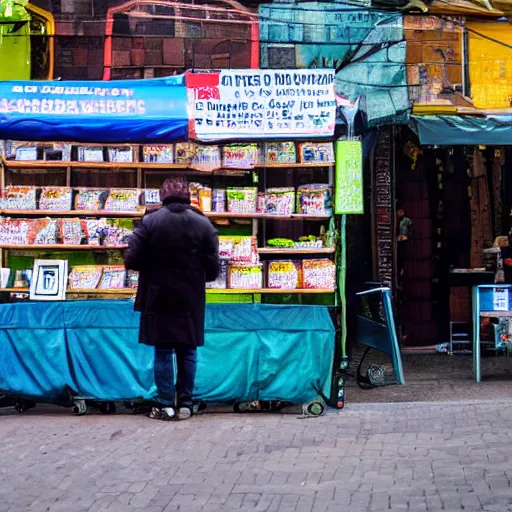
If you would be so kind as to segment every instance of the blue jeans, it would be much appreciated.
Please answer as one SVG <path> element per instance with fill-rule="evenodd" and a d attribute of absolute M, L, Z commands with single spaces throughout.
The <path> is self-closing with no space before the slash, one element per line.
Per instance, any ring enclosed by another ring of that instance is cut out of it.
<path fill-rule="evenodd" d="M 176 354 L 177 372 L 177 377 L 178 405 L 191 405 L 197 362 L 196 348 L 180 347 L 173 349 L 162 349 L 155 347 L 154 375 L 159 397 L 158 402 L 165 406 L 175 406 L 175 395 L 173 354 Z"/>

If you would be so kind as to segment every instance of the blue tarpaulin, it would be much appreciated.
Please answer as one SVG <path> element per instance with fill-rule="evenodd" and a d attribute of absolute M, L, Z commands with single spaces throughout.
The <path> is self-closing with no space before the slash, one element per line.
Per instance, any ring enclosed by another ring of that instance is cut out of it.
<path fill-rule="evenodd" d="M 35 302 L 4 304 L 0 306 L 0 392 L 52 402 L 72 396 L 104 400 L 152 399 L 156 394 L 153 371 L 154 348 L 137 343 L 139 317 L 130 301 L 70 301 L 54 303 Z M 326 307 L 247 304 L 213 304 L 207 306 L 205 346 L 198 349 L 198 366 L 195 395 L 208 402 L 224 402 L 262 400 L 282 400 L 299 403 L 315 399 L 321 393 L 329 397 L 333 362 L 335 331 Z"/>
<path fill-rule="evenodd" d="M 418 136 L 421 144 L 426 145 L 452 146 L 459 145 L 512 145 L 512 115 L 494 116 L 446 115 L 426 115 L 424 116 L 411 116 L 410 126 Z"/>
<path fill-rule="evenodd" d="M 40 82 L 14 81 L 0 82 L 0 139 L 54 141 L 113 143 L 117 142 L 164 143 L 187 137 L 188 125 L 187 94 L 183 76 L 158 79 L 143 80 L 69 82 L 51 81 Z"/>

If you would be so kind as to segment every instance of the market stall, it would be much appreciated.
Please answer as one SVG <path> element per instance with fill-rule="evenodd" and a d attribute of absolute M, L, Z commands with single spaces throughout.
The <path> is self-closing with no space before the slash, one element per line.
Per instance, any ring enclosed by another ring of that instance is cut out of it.
<path fill-rule="evenodd" d="M 208 284 L 207 298 L 212 312 L 223 308 L 224 332 L 235 329 L 226 319 L 238 317 L 240 303 L 254 303 L 249 324 L 261 340 L 277 317 L 283 324 L 274 338 L 287 351 L 305 350 L 304 342 L 314 333 L 324 330 L 330 341 L 310 357 L 301 351 L 301 368 L 313 364 L 322 370 L 307 380 L 325 400 L 331 393 L 334 356 L 343 357 L 343 347 L 335 341 L 340 297 L 337 282 L 344 277 L 339 242 L 340 226 L 334 213 L 355 213 L 362 208 L 360 143 L 338 144 L 339 160 L 344 162 L 342 172 L 335 172 L 333 73 L 329 71 L 242 71 L 188 74 L 186 85 L 182 78 L 97 84 L 48 83 L 43 86 L 23 83 L 0 87 L 0 137 L 4 139 L 0 241 L 2 251 L 1 290 L 4 302 L 54 298 L 81 299 L 74 307 L 88 307 L 87 299 L 120 299 L 132 297 L 137 286 L 137 274 L 124 271 L 121 254 L 132 229 L 148 209 L 160 206 L 159 187 L 169 175 L 184 175 L 189 181 L 193 203 L 219 227 L 222 271 L 216 282 Z M 298 390 L 305 374 L 288 369 L 273 365 L 272 378 L 252 374 L 251 367 L 265 368 L 274 357 L 261 347 L 243 362 L 250 392 L 239 393 L 238 386 L 217 383 L 220 389 L 196 389 L 198 397 L 208 400 L 298 400 L 279 385 L 265 395 L 268 383 L 287 374 Z M 301 311 L 300 315 L 317 315 L 323 324 L 303 322 L 300 343 L 285 313 Z M 226 350 L 209 345 L 208 323 L 205 362 L 216 358 L 211 351 Z M 22 316 L 30 303 L 2 307 Z M 199 367 L 199 382 L 212 381 L 200 369 L 212 366 L 210 361 Z M 334 399 L 343 407 L 343 380 Z M 38 303 L 38 307 L 52 315 L 50 305 Z M 188 98 L 191 117 L 186 116 Z M 183 136 L 188 125 L 190 139 Z M 85 393 L 99 399 L 98 392 Z M 150 388 L 140 395 L 150 396 Z"/>

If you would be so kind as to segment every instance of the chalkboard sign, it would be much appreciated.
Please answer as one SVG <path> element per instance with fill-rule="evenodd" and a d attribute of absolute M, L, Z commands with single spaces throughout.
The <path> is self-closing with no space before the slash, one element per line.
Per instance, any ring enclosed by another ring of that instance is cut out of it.
<path fill-rule="evenodd" d="M 335 125 L 336 103 L 334 92 L 334 72 L 330 70 L 225 70 L 213 73 L 188 73 L 186 77 L 191 118 L 190 127 L 190 136 L 203 141 L 210 141 L 229 138 L 242 139 L 308 137 L 307 138 L 333 136 Z"/>
<path fill-rule="evenodd" d="M 337 141 L 336 146 L 335 203 L 335 214 L 360 214 L 364 213 L 363 177 L 363 158 L 362 143 L 359 141 Z"/>

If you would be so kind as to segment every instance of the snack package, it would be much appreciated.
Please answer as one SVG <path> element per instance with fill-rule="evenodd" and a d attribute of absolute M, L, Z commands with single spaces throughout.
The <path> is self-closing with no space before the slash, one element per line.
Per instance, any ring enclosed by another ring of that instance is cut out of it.
<path fill-rule="evenodd" d="M 3 209 L 22 210 L 31 210 L 36 209 L 36 193 L 37 189 L 35 187 L 21 186 L 6 186 L 3 190 L 1 196 L 1 206 Z"/>
<path fill-rule="evenodd" d="M 324 245 L 322 239 L 312 235 L 309 236 L 303 236 L 299 238 L 299 241 L 294 243 L 294 247 L 298 249 L 305 249 L 322 248 Z"/>
<path fill-rule="evenodd" d="M 288 248 L 293 248 L 295 244 L 293 240 L 284 238 L 275 238 L 273 239 L 269 239 L 267 242 L 267 246 L 273 248 L 279 249 Z"/>
<path fill-rule="evenodd" d="M 235 263 L 229 263 L 228 268 L 228 287 L 231 289 L 261 289 L 263 286 L 263 274 L 262 265 L 247 265 Z"/>
<path fill-rule="evenodd" d="M 80 218 L 62 218 L 58 220 L 60 239 L 64 245 L 80 245 L 84 237 L 84 234 L 82 228 L 82 223 Z"/>
<path fill-rule="evenodd" d="M 69 290 L 84 289 L 95 289 L 97 288 L 103 273 L 103 267 L 95 265 L 84 265 L 72 267 L 69 277 Z"/>
<path fill-rule="evenodd" d="M 104 162 L 103 148 L 100 146 L 92 147 L 94 146 L 78 146 L 78 162 Z"/>
<path fill-rule="evenodd" d="M 294 213 L 295 203 L 295 192 L 294 188 L 268 188 L 265 193 L 265 213 L 279 215 L 290 215 Z"/>
<path fill-rule="evenodd" d="M 227 289 L 227 274 L 228 262 L 225 260 L 220 260 L 220 268 L 219 275 L 216 280 L 212 282 L 206 283 L 206 289 Z"/>
<path fill-rule="evenodd" d="M 115 247 L 122 246 L 126 245 L 133 231 L 122 226 L 118 224 L 115 219 L 109 219 L 106 226 L 103 241 L 103 245 Z"/>
<path fill-rule="evenodd" d="M 307 184 L 299 187 L 297 193 L 298 213 L 308 215 L 313 215 L 328 216 L 332 215 L 332 196 L 331 187 L 326 184 Z"/>
<path fill-rule="evenodd" d="M 302 266 L 300 261 L 270 261 L 268 265 L 267 282 L 268 288 L 283 289 L 298 289 L 302 287 Z"/>
<path fill-rule="evenodd" d="M 265 146 L 266 163 L 273 164 L 281 164 L 296 163 L 296 148 L 294 142 L 267 142 Z"/>
<path fill-rule="evenodd" d="M 71 160 L 71 155 L 72 145 L 67 143 L 54 143 L 53 146 L 53 151 L 62 153 L 61 154 L 61 161 L 65 161 L 67 162 Z M 48 160 L 48 158 L 45 153 L 45 160 Z"/>
<path fill-rule="evenodd" d="M 139 205 L 140 190 L 136 189 L 111 189 L 105 204 L 105 211 L 112 211 L 127 212 L 136 211 Z"/>
<path fill-rule="evenodd" d="M 334 163 L 334 147 L 332 142 L 308 142 L 299 144 L 299 158 L 301 163 Z"/>
<path fill-rule="evenodd" d="M 72 210 L 72 196 L 73 192 L 70 187 L 42 187 L 39 202 L 39 209 L 47 211 Z"/>
<path fill-rule="evenodd" d="M 265 193 L 261 192 L 258 192 L 257 199 L 257 213 L 265 213 L 266 209 L 266 197 Z"/>
<path fill-rule="evenodd" d="M 144 190 L 144 205 L 147 206 L 154 206 L 159 205 L 161 204 L 160 195 L 160 190 L 156 189 L 148 189 Z"/>
<path fill-rule="evenodd" d="M 98 189 L 79 188 L 77 194 L 75 198 L 75 210 L 84 210 L 95 211 L 104 209 L 105 201 L 108 196 L 108 190 Z"/>
<path fill-rule="evenodd" d="M 51 219 L 48 218 L 44 219 L 36 219 L 29 221 L 29 243 L 37 245 L 53 245 L 59 243 L 59 238 L 58 219 Z"/>
<path fill-rule="evenodd" d="M 192 181 L 189 185 L 191 201 L 191 205 L 199 209 L 204 212 L 212 212 L 212 189 L 201 184 Z"/>
<path fill-rule="evenodd" d="M 336 266 L 330 259 L 311 259 L 311 260 L 302 260 L 303 276 L 303 287 L 306 289 L 323 289 L 334 290 L 336 287 Z"/>
<path fill-rule="evenodd" d="M 126 272 L 124 266 L 120 265 L 115 265 L 111 266 L 106 266 L 103 268 L 103 272 L 101 280 L 99 285 L 99 289 L 121 289 L 125 288 Z"/>
<path fill-rule="evenodd" d="M 250 236 L 219 236 L 219 257 L 233 262 L 242 263 L 255 264 L 259 263 L 257 248 L 257 241 L 256 237 Z"/>
<path fill-rule="evenodd" d="M 38 150 L 37 146 L 33 145 L 34 146 L 26 145 L 20 145 L 15 147 L 15 159 L 18 161 L 38 161 Z"/>
<path fill-rule="evenodd" d="M 134 161 L 134 153 L 132 147 L 112 147 L 108 148 L 108 152 L 109 162 L 118 163 L 130 163 Z"/>
<path fill-rule="evenodd" d="M 239 144 L 228 144 L 223 147 L 223 167 L 227 168 L 246 169 L 251 169 L 259 163 L 259 151 L 258 144 L 252 143 L 241 143 Z"/>
<path fill-rule="evenodd" d="M 175 148 L 176 164 L 190 165 L 195 157 L 197 149 L 197 144 L 189 142 L 176 143 Z"/>
<path fill-rule="evenodd" d="M 139 280 L 139 272 L 131 270 L 127 270 L 127 282 L 128 288 L 135 289 L 137 289 Z"/>
<path fill-rule="evenodd" d="M 96 246 L 101 245 L 103 239 L 106 231 L 107 222 L 105 218 L 97 219 L 90 218 L 92 219 L 82 219 L 82 229 L 86 237 L 86 243 L 89 245 Z"/>
<path fill-rule="evenodd" d="M 165 163 L 172 164 L 174 161 L 174 153 L 172 145 L 164 145 L 150 146 L 148 145 L 143 147 L 143 161 L 146 163 Z"/>
<path fill-rule="evenodd" d="M 0 243 L 7 245 L 25 245 L 29 244 L 29 221 L 25 219 L 13 219 L 2 217 L 0 217 Z"/>
<path fill-rule="evenodd" d="M 233 213 L 255 213 L 257 206 L 257 188 L 249 187 L 233 187 L 227 189 L 226 196 L 227 194 L 227 202 L 228 212 Z"/>
<path fill-rule="evenodd" d="M 226 189 L 214 189 L 212 193 L 213 199 L 212 197 L 213 209 L 214 212 L 226 212 Z"/>
<path fill-rule="evenodd" d="M 221 167 L 221 153 L 220 146 L 213 145 L 211 146 L 206 146 L 198 145 L 195 153 L 190 165 L 192 168 L 205 171 L 210 171 L 217 169 Z"/>

